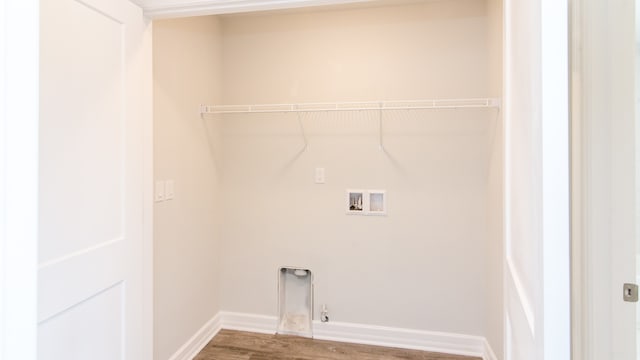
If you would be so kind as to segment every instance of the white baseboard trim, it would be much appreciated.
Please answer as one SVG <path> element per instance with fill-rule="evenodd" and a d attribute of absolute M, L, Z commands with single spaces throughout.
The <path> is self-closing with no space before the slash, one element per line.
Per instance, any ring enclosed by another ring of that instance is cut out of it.
<path fill-rule="evenodd" d="M 411 349 L 460 355 L 481 357 L 485 360 L 498 360 L 485 337 L 475 336 L 448 333 L 378 326 L 336 322 L 323 323 L 315 320 L 313 326 L 313 338 L 321 340 L 328 340 L 342 342 Z M 219 312 L 223 329 L 272 334 L 276 334 L 277 324 L 277 318 L 273 316 L 228 312 Z"/>
<path fill-rule="evenodd" d="M 313 326 L 314 339 L 401 348 L 460 355 L 481 357 L 485 360 L 498 360 L 490 345 L 484 337 L 448 333 L 348 323 L 334 322 L 323 323 L 315 320 Z M 230 312 L 219 312 L 191 337 L 169 360 L 192 360 L 221 329 L 235 330 L 269 334 L 275 334 L 277 327 L 277 318 L 273 316 Z"/>
<path fill-rule="evenodd" d="M 338 341 L 380 346 L 402 348 L 459 355 L 483 357 L 484 353 L 484 338 L 481 337 L 439 332 L 435 332 L 378 326 L 333 322 L 326 323 L 314 322 L 313 334 L 315 339 Z"/>
<path fill-rule="evenodd" d="M 253 314 L 229 312 L 220 312 L 219 314 L 222 319 L 222 329 L 234 330 L 267 334 L 275 334 L 277 327 L 277 317 Z"/>
<path fill-rule="evenodd" d="M 222 328 L 223 321 L 222 317 L 222 313 L 218 313 L 201 328 L 173 355 L 168 360 L 192 360 L 207 344 Z"/>

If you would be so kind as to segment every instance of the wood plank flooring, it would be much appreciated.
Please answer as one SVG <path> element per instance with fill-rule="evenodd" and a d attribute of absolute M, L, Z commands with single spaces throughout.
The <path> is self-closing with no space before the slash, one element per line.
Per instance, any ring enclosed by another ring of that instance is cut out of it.
<path fill-rule="evenodd" d="M 330 360 L 481 360 L 480 358 L 460 356 L 419 351 L 326 341 L 316 340 L 292 336 L 259 334 L 227 330 L 221 330 L 194 360 Z"/>

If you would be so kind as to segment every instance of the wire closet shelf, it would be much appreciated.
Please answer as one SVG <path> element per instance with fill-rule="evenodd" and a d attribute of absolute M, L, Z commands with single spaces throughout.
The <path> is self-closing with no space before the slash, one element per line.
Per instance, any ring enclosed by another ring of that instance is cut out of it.
<path fill-rule="evenodd" d="M 230 105 L 201 105 L 200 110 L 200 114 L 220 114 L 263 113 L 290 113 L 352 111 L 374 111 L 407 110 L 448 109 L 481 108 L 500 108 L 500 100 L 496 98 L 471 98 L 469 99 L 440 99 L 418 100 L 386 101 L 348 102 L 324 103 L 277 104 Z"/>
<path fill-rule="evenodd" d="M 387 101 L 349 102 L 323 103 L 277 104 L 237 105 L 200 105 L 200 112 L 201 117 L 207 114 L 252 114 L 267 113 L 296 113 L 299 126 L 304 143 L 304 150 L 308 149 L 308 141 L 303 124 L 302 117 L 305 113 L 332 112 L 372 112 L 378 115 L 378 132 L 379 148 L 384 151 L 383 138 L 383 112 L 393 110 L 398 111 L 440 109 L 483 109 L 496 108 L 500 112 L 501 104 L 498 98 L 468 98 L 466 99 L 441 99 L 419 100 Z"/>

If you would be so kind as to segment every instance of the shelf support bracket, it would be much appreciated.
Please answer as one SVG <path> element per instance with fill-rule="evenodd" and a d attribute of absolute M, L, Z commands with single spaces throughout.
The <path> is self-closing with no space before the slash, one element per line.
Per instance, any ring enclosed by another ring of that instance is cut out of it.
<path fill-rule="evenodd" d="M 383 106 L 384 106 L 383 102 L 379 102 L 379 116 L 378 120 L 379 124 L 378 132 L 379 130 L 379 148 L 384 152 L 386 152 L 383 141 Z"/>
<path fill-rule="evenodd" d="M 302 112 L 296 111 L 297 118 L 301 133 L 304 142 L 304 146 L 302 150 L 302 151 L 306 151 L 308 147 L 308 140 L 305 131 L 302 119 Z M 294 110 L 298 110 L 298 106 L 296 105 Z"/>

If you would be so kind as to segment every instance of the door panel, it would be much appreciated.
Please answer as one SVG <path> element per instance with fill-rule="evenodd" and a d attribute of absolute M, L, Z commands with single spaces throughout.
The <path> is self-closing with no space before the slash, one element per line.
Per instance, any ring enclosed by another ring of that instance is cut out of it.
<path fill-rule="evenodd" d="M 79 359 L 108 360 L 124 358 L 123 354 L 125 341 L 123 329 L 123 322 L 124 310 L 122 304 L 124 287 L 121 282 L 78 303 L 72 307 L 40 323 L 39 336 L 39 360 Z M 95 332 L 95 329 L 100 329 L 101 336 L 88 336 L 85 334 Z"/>
<path fill-rule="evenodd" d="M 123 238 L 123 197 L 125 192 L 123 180 L 125 161 L 123 147 L 126 133 L 123 122 L 125 118 L 124 59 L 124 25 L 86 5 L 73 1 L 64 1 L 55 5 L 55 16 L 43 18 L 42 51 L 47 60 L 41 67 L 43 75 L 42 94 L 55 94 L 63 91 L 65 96 L 47 96 L 42 98 L 43 120 L 41 144 L 43 156 L 41 171 L 43 180 L 41 198 L 42 211 L 48 215 L 41 220 L 40 260 L 44 262 L 109 241 Z M 71 219 L 84 219 L 70 226 Z M 55 211 L 62 203 L 66 211 Z M 87 213 L 100 214 L 100 216 L 85 217 Z M 47 12 L 47 7 L 43 5 L 43 12 Z M 59 243 L 54 239 L 66 239 Z"/>
<path fill-rule="evenodd" d="M 148 27 L 140 9 L 126 0 L 41 0 L 40 159 L 40 217 L 38 301 L 38 350 L 40 359 L 150 359 L 145 305 L 149 305 L 148 285 L 143 282 L 146 263 L 145 242 L 145 201 L 148 191 L 143 188 L 150 168 L 145 162 L 145 131 L 149 132 L 150 93 L 145 92 L 146 71 L 150 69 L 146 34 Z"/>
<path fill-rule="evenodd" d="M 113 243 L 72 255 L 61 261 L 42 265 L 39 274 L 39 296 L 38 317 L 40 321 L 44 321 L 57 315 L 69 308 L 71 304 L 77 304 L 114 285 L 121 282 L 127 276 L 125 267 L 115 265 L 122 260 L 115 260 L 127 251 L 124 241 L 118 241 Z"/>

